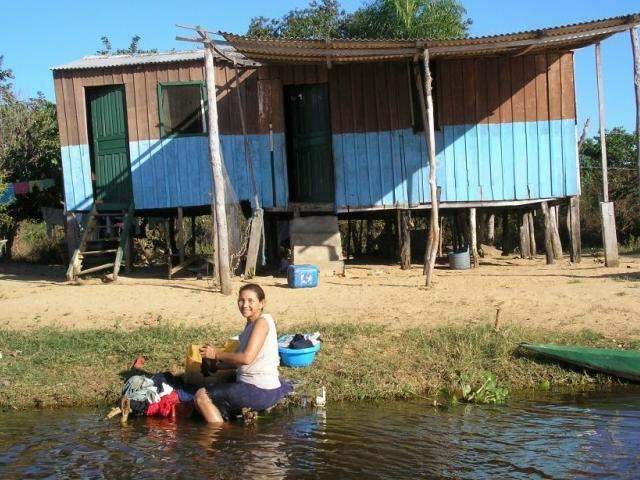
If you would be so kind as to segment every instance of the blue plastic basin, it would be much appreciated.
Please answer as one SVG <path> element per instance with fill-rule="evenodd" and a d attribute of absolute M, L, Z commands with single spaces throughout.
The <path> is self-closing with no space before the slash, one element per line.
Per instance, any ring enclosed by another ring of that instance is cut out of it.
<path fill-rule="evenodd" d="M 284 365 L 288 367 L 304 367 L 309 366 L 313 363 L 317 351 L 319 351 L 321 344 L 319 343 L 315 346 L 303 349 L 292 349 L 283 347 L 279 347 L 279 351 L 281 362 Z"/>

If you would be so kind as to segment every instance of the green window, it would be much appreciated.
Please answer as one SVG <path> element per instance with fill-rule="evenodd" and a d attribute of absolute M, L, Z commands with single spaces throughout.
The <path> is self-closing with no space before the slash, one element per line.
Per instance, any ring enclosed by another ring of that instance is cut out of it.
<path fill-rule="evenodd" d="M 204 86 L 202 82 L 177 82 L 173 83 L 162 83 L 158 85 L 158 98 L 161 136 L 182 135 L 195 135 L 206 134 L 207 130 L 206 117 L 205 113 L 206 109 Z"/>

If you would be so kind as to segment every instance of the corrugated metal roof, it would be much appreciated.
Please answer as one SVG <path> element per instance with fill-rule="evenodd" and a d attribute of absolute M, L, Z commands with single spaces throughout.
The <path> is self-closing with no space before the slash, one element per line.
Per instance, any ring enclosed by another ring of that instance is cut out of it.
<path fill-rule="evenodd" d="M 548 28 L 496 35 L 446 40 L 419 39 L 415 40 L 402 39 L 398 40 L 342 39 L 313 40 L 295 39 L 260 39 L 237 35 L 225 32 L 219 32 L 237 51 L 252 59 L 261 60 L 300 62 L 356 62 L 412 58 L 423 48 L 428 48 L 432 57 L 447 58 L 525 52 L 534 53 L 554 49 L 569 49 L 580 48 L 627 29 L 640 23 L 640 14 L 628 15 Z"/>
<path fill-rule="evenodd" d="M 200 49 L 196 50 L 133 54 L 115 55 L 99 55 L 87 56 L 77 60 L 61 65 L 52 68 L 53 71 L 62 70 L 75 70 L 117 67 L 151 64 L 178 63 L 204 59 L 204 50 Z M 247 62 L 246 58 L 226 42 L 215 42 L 217 47 L 227 58 L 234 59 L 241 64 L 254 63 L 256 62 Z M 218 55 L 219 59 L 224 57 Z"/>

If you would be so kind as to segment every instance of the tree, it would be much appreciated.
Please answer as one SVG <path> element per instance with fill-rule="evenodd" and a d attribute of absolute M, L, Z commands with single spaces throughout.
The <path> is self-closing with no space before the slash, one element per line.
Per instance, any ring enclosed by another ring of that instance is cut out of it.
<path fill-rule="evenodd" d="M 347 14 L 341 9 L 338 0 L 312 0 L 307 9 L 293 9 L 279 19 L 271 19 L 264 17 L 253 18 L 246 35 L 259 38 L 308 38 L 312 39 L 339 38 L 429 38 L 433 39 L 460 38 L 467 35 L 471 21 L 464 18 L 467 12 L 458 0 L 372 0 L 351 14 Z"/>
<path fill-rule="evenodd" d="M 312 0 L 307 8 L 292 10 L 279 19 L 271 19 L 264 17 L 254 17 L 251 21 L 246 35 L 259 38 L 287 38 L 310 39 L 343 38 L 345 34 L 345 23 L 347 19 L 345 12 L 341 9 L 338 0 Z"/>
<path fill-rule="evenodd" d="M 129 54 L 156 53 L 158 49 L 140 49 L 139 46 L 141 39 L 140 35 L 135 34 L 131 39 L 130 45 L 126 48 L 122 49 L 123 48 L 117 49 L 114 53 L 112 50 L 112 45 L 109 37 L 105 35 L 100 38 L 103 48 L 95 53 L 99 55 L 109 55 L 116 54 L 114 55 Z"/>
<path fill-rule="evenodd" d="M 616 215 L 616 226 L 620 243 L 625 244 L 636 242 L 640 237 L 640 214 L 637 207 L 640 201 L 637 186 L 637 147 L 634 133 L 627 132 L 624 128 L 618 127 L 606 132 L 608 164 L 608 175 L 610 199 L 615 203 Z M 602 197 L 601 151 L 599 137 L 593 137 L 584 142 L 580 156 L 582 193 L 581 218 L 583 230 L 583 238 L 586 244 L 600 245 L 600 224 L 599 203 Z"/>
<path fill-rule="evenodd" d="M 47 100 L 39 92 L 37 97 L 24 100 L 19 99 L 15 94 L 9 81 L 13 76 L 11 70 L 3 69 L 0 55 L 0 183 L 13 182 L 36 179 L 53 178 L 56 182 L 56 188 L 34 192 L 20 196 L 0 213 L 0 233 L 11 240 L 15 232 L 15 227 L 20 220 L 40 217 L 40 206 L 60 206 L 61 192 L 61 167 L 60 150 L 55 105 Z"/>
<path fill-rule="evenodd" d="M 355 11 L 346 26 L 348 38 L 379 38 L 398 39 L 402 38 L 411 39 L 421 38 L 432 39 L 441 39 L 462 38 L 467 36 L 471 20 L 465 18 L 466 10 L 458 0 L 375 0 Z"/>

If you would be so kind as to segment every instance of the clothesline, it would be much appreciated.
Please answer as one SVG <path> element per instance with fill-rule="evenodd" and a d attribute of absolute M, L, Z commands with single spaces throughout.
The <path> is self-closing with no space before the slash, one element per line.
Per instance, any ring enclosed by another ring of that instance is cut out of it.
<path fill-rule="evenodd" d="M 55 183 L 54 179 L 49 178 L 49 179 L 25 181 L 19 182 L 8 183 L 4 192 L 0 196 L 0 204 L 7 204 L 14 200 L 16 195 L 24 195 L 33 192 L 37 190 L 42 191 L 54 187 Z"/>

